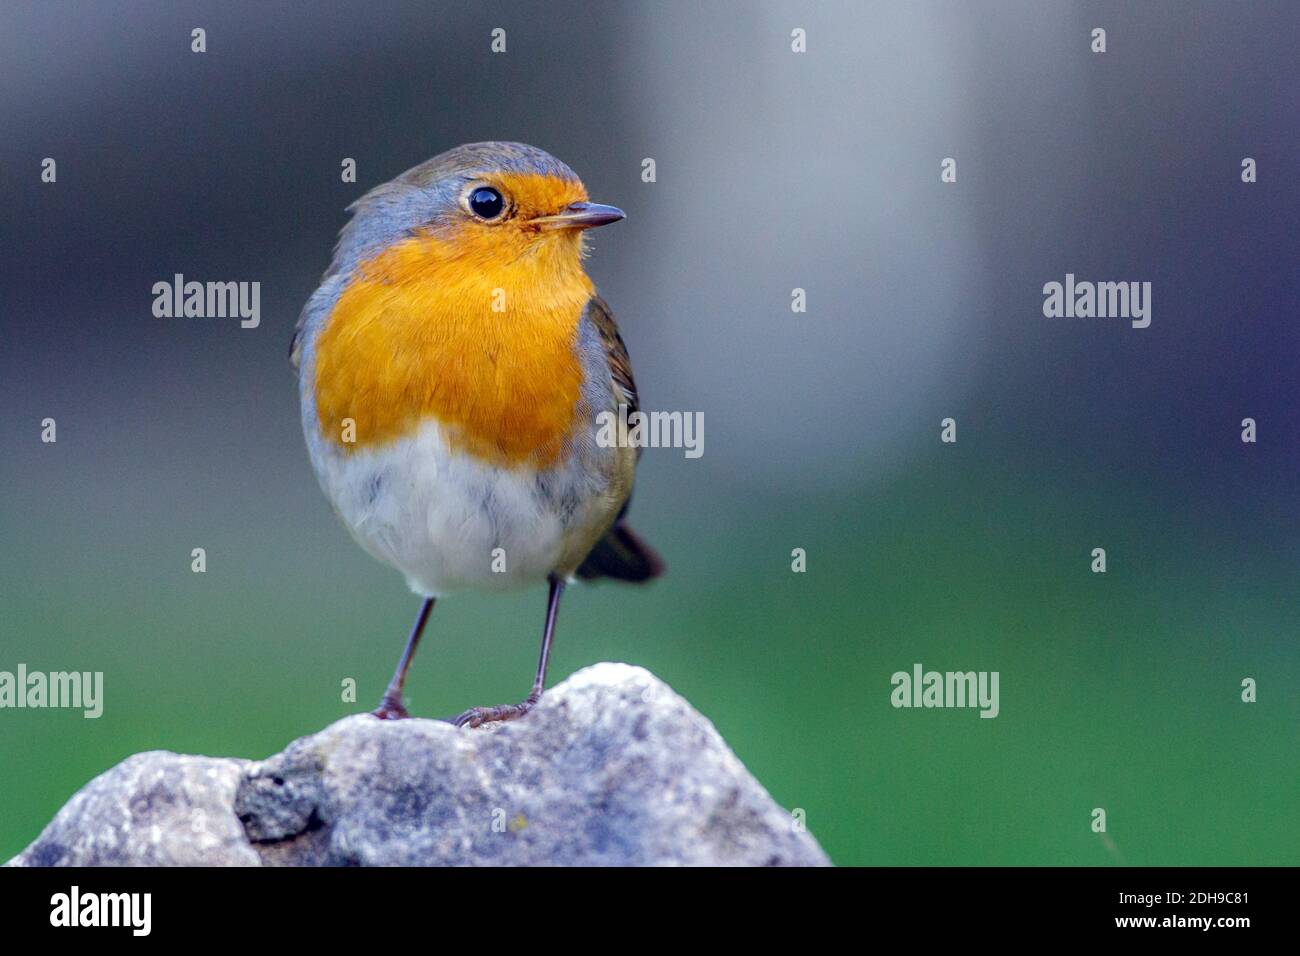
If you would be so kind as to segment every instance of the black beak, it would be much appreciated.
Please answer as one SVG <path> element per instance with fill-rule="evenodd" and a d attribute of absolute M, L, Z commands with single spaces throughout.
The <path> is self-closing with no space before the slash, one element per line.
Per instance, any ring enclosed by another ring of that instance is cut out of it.
<path fill-rule="evenodd" d="M 626 213 L 614 206 L 588 202 L 575 202 L 566 207 L 563 212 L 556 215 L 536 218 L 533 223 L 545 229 L 586 229 L 619 221 L 626 218 Z"/>

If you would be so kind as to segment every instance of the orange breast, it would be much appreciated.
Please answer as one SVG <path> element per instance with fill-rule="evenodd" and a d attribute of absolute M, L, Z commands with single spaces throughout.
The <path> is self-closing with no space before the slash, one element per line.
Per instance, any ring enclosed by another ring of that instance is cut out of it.
<path fill-rule="evenodd" d="M 580 265 L 577 240 L 562 236 L 514 251 L 502 249 L 500 239 L 486 230 L 472 230 L 452 241 L 425 235 L 396 244 L 363 265 L 341 295 L 318 336 L 315 348 L 315 401 L 323 434 L 346 450 L 375 447 L 412 434 L 429 418 L 438 421 L 453 448 L 501 466 L 548 465 L 556 460 L 574 423 L 583 378 L 576 347 L 579 321 L 594 288 Z M 352 421 L 355 440 L 348 442 L 348 419 Z"/>

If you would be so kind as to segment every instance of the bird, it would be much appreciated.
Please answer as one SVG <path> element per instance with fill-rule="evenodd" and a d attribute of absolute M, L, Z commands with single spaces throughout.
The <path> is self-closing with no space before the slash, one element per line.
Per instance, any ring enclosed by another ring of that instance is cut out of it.
<path fill-rule="evenodd" d="M 388 720 L 410 717 L 403 700 L 406 676 L 435 603 L 448 595 L 549 585 L 540 654 L 530 693 L 519 703 L 469 708 L 450 722 L 461 728 L 521 718 L 537 705 L 543 693 L 561 596 L 573 580 L 609 579 L 641 584 L 662 576 L 664 561 L 626 522 L 640 449 L 622 424 L 614 441 L 598 427 L 602 417 L 640 407 L 629 358 L 612 312 L 583 267 L 588 230 L 625 219 L 622 209 L 590 201 L 584 184 L 567 165 L 539 148 L 516 142 L 480 142 L 449 149 L 369 191 L 352 205 L 321 283 L 302 308 L 290 345 L 290 361 L 297 373 L 302 423 L 309 457 L 320 486 L 352 537 L 369 554 L 399 571 L 421 603 L 393 675 L 373 715 Z"/>

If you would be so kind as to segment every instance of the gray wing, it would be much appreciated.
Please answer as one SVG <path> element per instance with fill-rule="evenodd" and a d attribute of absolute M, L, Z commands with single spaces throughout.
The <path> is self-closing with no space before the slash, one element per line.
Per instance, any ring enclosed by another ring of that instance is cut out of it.
<path fill-rule="evenodd" d="M 610 530 L 597 542 L 576 572 L 578 578 L 591 579 L 604 577 L 641 584 L 664 574 L 664 563 L 657 553 L 623 522 L 632 498 L 630 493 Z M 639 409 L 638 396 L 627 349 L 621 337 L 609 306 L 599 295 L 593 295 L 587 306 L 587 314 L 598 331 L 608 362 L 615 405 L 627 404 L 629 415 Z M 639 446 L 636 450 L 638 458 L 642 450 Z"/>

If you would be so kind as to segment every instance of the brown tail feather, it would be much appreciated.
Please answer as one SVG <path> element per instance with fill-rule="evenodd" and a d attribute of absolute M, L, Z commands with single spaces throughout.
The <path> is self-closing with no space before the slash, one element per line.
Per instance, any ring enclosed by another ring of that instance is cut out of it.
<path fill-rule="evenodd" d="M 578 578 L 591 579 L 604 577 L 629 582 L 642 583 L 658 577 L 664 573 L 665 567 L 658 554 L 625 524 L 619 523 L 609 530 L 595 546 L 576 572 Z"/>

